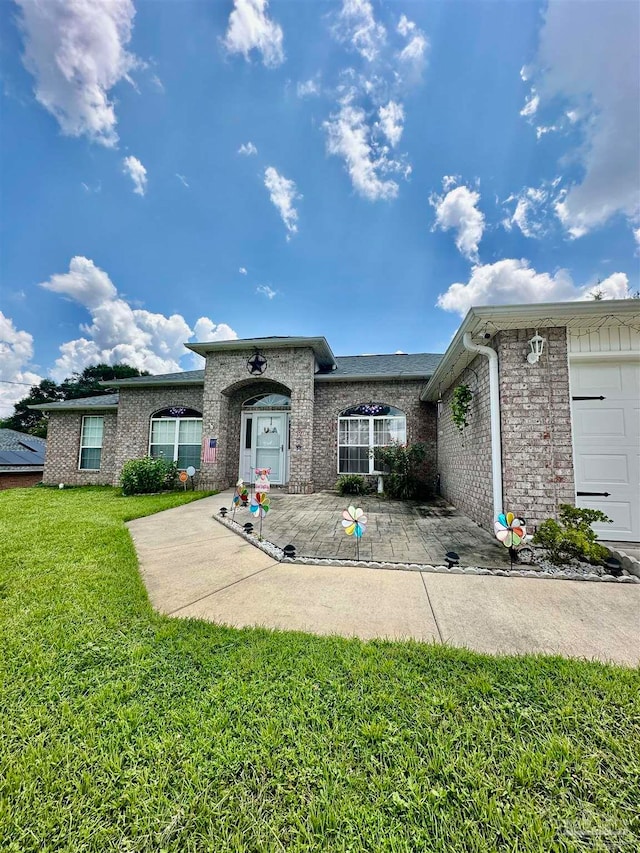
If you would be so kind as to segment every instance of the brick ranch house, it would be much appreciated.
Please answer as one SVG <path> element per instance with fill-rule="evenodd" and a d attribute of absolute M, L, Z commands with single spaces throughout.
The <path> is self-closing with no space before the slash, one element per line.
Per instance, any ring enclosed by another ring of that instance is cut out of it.
<path fill-rule="evenodd" d="M 271 467 L 271 482 L 298 494 L 334 487 L 339 473 L 357 473 L 376 478 L 372 448 L 393 442 L 423 442 L 429 451 L 424 473 L 435 490 L 488 530 L 499 510 L 514 510 L 533 524 L 556 514 L 559 502 L 603 509 L 615 522 L 602 530 L 611 541 L 640 541 L 639 409 L 640 405 L 640 302 L 635 299 L 471 308 L 444 355 L 426 353 L 335 357 L 324 337 L 272 337 L 185 345 L 205 358 L 205 369 L 107 382 L 114 394 L 38 406 L 50 419 L 44 484 L 117 484 L 124 461 L 150 454 L 176 460 L 180 468 L 196 467 L 200 487 L 225 489 L 240 477 L 249 481 L 255 467 Z M 467 425 L 461 433 L 454 424 L 450 405 L 455 388 L 464 383 L 472 393 Z"/>

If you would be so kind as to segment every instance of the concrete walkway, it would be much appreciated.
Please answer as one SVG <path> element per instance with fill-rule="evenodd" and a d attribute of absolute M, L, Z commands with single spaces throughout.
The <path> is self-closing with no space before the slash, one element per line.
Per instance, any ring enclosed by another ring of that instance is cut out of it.
<path fill-rule="evenodd" d="M 253 626 L 360 637 L 437 641 L 494 654 L 545 653 L 607 661 L 632 666 L 640 664 L 640 586 L 539 579 L 453 575 L 400 571 L 280 564 L 213 519 L 220 506 L 230 504 L 230 492 L 215 496 L 128 523 L 138 554 L 142 575 L 155 609 L 173 616 L 199 618 L 238 627 Z"/>

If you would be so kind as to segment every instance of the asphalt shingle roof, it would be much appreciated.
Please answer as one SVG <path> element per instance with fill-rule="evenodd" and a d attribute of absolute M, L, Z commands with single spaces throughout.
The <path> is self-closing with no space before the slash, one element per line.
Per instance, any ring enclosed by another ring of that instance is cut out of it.
<path fill-rule="evenodd" d="M 442 354 L 420 353 L 414 354 L 393 354 L 346 356 L 336 356 L 337 369 L 318 374 L 319 377 L 325 375 L 334 378 L 365 378 L 369 376 L 379 376 L 400 377 L 404 375 L 428 377 L 432 375 L 442 357 Z"/>
<path fill-rule="evenodd" d="M 105 387 L 121 387 L 139 385 L 159 385 L 173 383 L 188 383 L 204 382 L 204 370 L 196 370 L 192 371 L 183 371 L 166 374 L 135 377 L 128 378 L 120 380 L 113 380 L 102 382 Z"/>
<path fill-rule="evenodd" d="M 400 378 L 404 376 L 426 378 L 431 376 L 442 358 L 442 354 L 416 353 L 414 354 L 396 354 L 345 356 L 336 357 L 336 369 L 321 371 L 315 376 L 320 379 L 366 379 L 370 377 L 379 377 Z M 137 386 L 204 383 L 204 369 L 149 376 L 137 377 L 101 384 L 111 386 L 116 384 L 124 387 Z M 114 393 L 100 396 L 70 400 L 30 407 L 44 411 L 115 408 L 118 404 L 120 394 Z"/>
<path fill-rule="evenodd" d="M 115 393 L 82 398 L 74 399 L 31 406 L 29 408 L 43 411 L 58 410 L 67 410 L 117 408 L 119 400 L 119 394 Z"/>
<path fill-rule="evenodd" d="M 5 471 L 17 468 L 23 469 L 27 466 L 41 469 L 44 463 L 46 444 L 44 439 L 9 429 L 0 429 L 0 470 Z"/>

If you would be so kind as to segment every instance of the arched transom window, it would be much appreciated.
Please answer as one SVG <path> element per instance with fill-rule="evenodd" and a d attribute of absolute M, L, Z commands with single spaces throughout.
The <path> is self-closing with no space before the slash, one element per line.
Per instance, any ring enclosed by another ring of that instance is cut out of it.
<path fill-rule="evenodd" d="M 277 393 L 270 393 L 255 396 L 247 400 L 243 404 L 243 408 L 268 409 L 290 409 L 291 405 L 290 397 Z"/>
<path fill-rule="evenodd" d="M 338 421 L 338 473 L 372 474 L 377 473 L 375 449 L 393 444 L 406 442 L 406 418 L 403 412 L 387 404 L 370 402 L 351 407 L 340 414 Z"/>
<path fill-rule="evenodd" d="M 179 469 L 185 469 L 190 466 L 200 469 L 202 430 L 202 413 L 187 407 L 176 406 L 163 409 L 152 416 L 150 427 L 149 456 L 160 457 L 176 462 Z"/>

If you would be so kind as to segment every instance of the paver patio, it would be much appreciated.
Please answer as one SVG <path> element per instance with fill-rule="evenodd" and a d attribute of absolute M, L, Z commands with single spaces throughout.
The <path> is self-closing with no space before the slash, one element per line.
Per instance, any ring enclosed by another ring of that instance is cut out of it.
<path fill-rule="evenodd" d="M 424 503 L 391 501 L 369 496 L 360 498 L 344 497 L 330 491 L 301 496 L 286 494 L 275 490 L 270 493 L 271 509 L 263 521 L 263 537 L 281 547 L 293 544 L 298 556 L 352 559 L 356 556 L 354 537 L 346 536 L 341 523 L 343 509 L 352 504 L 363 509 L 367 517 L 366 533 L 359 543 L 360 559 L 392 562 L 443 565 L 448 551 L 459 553 L 461 564 L 482 567 L 503 567 L 509 564 L 508 551 L 490 534 L 445 501 L 437 498 Z M 236 510 L 236 522 L 255 521 L 246 508 Z"/>

